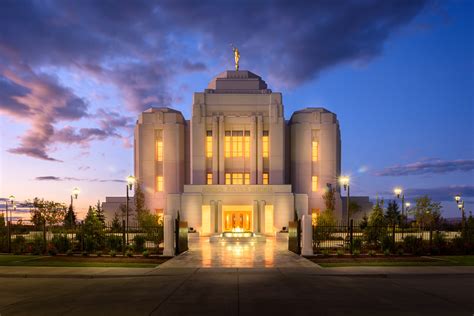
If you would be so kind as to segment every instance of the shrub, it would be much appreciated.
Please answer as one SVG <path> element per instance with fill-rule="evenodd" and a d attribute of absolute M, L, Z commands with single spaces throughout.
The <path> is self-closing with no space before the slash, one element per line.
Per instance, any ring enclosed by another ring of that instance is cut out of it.
<path fill-rule="evenodd" d="M 133 257 L 133 252 L 129 250 L 127 250 L 125 254 L 127 257 Z"/>
<path fill-rule="evenodd" d="M 355 251 L 354 249 L 352 255 L 355 256 L 355 257 L 360 255 L 360 250 L 356 249 Z"/>
<path fill-rule="evenodd" d="M 96 254 L 99 258 L 100 257 L 103 255 L 103 252 L 101 251 L 97 251 Z"/>
<path fill-rule="evenodd" d="M 70 249 L 69 248 L 66 252 L 67 257 L 68 256 L 72 256 L 73 255 L 73 251 Z"/>
<path fill-rule="evenodd" d="M 409 235 L 404 238 L 403 244 L 404 250 L 412 254 L 419 255 L 423 253 L 423 242 L 422 238 L 417 238 L 419 237 Z"/>
<path fill-rule="evenodd" d="M 386 256 L 390 256 L 390 252 L 391 253 L 387 248 L 385 251 L 384 249 L 384 255 Z"/>
<path fill-rule="evenodd" d="M 445 234 L 441 232 L 437 231 L 438 232 L 435 232 L 433 236 L 432 243 L 433 247 L 439 249 L 440 251 L 445 249 L 447 245 Z"/>
<path fill-rule="evenodd" d="M 397 253 L 399 256 L 403 256 L 404 252 L 404 251 L 403 247 L 399 247 L 397 251 Z"/>
<path fill-rule="evenodd" d="M 136 252 L 143 252 L 146 240 L 144 236 L 140 235 L 135 235 L 133 239 L 133 247 Z"/>
<path fill-rule="evenodd" d="M 31 244 L 31 252 L 35 255 L 39 255 L 43 253 L 44 251 L 44 241 L 42 236 L 36 235 L 34 238 L 32 243 Z"/>
<path fill-rule="evenodd" d="M 121 236 L 113 235 L 108 235 L 106 239 L 106 248 L 110 250 L 122 252 L 122 238 Z"/>
<path fill-rule="evenodd" d="M 66 235 L 54 235 L 52 239 L 52 243 L 59 253 L 63 253 L 67 252 L 67 250 L 71 248 L 71 244 L 69 239 L 68 239 Z"/>
<path fill-rule="evenodd" d="M 372 257 L 376 255 L 376 252 L 373 250 L 371 250 L 368 252 L 369 256 L 373 256 Z"/>
<path fill-rule="evenodd" d="M 83 251 L 82 254 L 82 256 L 86 257 L 90 255 L 89 254 L 87 251 Z"/>
<path fill-rule="evenodd" d="M 385 235 L 382 240 L 381 246 L 383 251 L 385 252 L 386 250 L 390 252 L 393 252 L 394 248 L 393 238 L 391 236 Z"/>
<path fill-rule="evenodd" d="M 362 248 L 363 243 L 362 239 L 358 238 L 354 238 L 356 239 L 353 239 L 353 250 L 359 250 L 359 252 Z"/>
<path fill-rule="evenodd" d="M 111 257 L 116 257 L 116 253 L 117 254 L 115 250 L 111 250 L 109 253 Z"/>
<path fill-rule="evenodd" d="M 143 253 L 143 257 L 148 258 L 149 256 L 150 255 L 148 250 L 144 250 L 146 251 L 143 251 L 142 255 Z"/>
<path fill-rule="evenodd" d="M 58 254 L 58 250 L 57 249 L 53 243 L 49 243 L 47 247 L 47 252 L 50 256 L 54 256 Z"/>
<path fill-rule="evenodd" d="M 21 236 L 15 236 L 17 237 L 13 240 L 11 245 L 13 253 L 16 254 L 20 254 L 25 252 L 26 250 L 26 241 L 25 237 Z"/>
<path fill-rule="evenodd" d="M 339 256 L 340 257 L 344 255 L 344 251 L 342 249 L 338 249 L 336 253 L 338 257 Z"/>

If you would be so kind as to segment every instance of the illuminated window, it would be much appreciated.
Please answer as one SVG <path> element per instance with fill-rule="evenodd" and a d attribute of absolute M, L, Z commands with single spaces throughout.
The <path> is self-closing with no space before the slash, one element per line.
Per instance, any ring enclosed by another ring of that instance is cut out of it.
<path fill-rule="evenodd" d="M 155 209 L 155 214 L 157 215 L 158 219 L 158 224 L 163 224 L 163 218 L 164 214 L 163 209 Z"/>
<path fill-rule="evenodd" d="M 208 158 L 212 158 L 212 153 L 213 155 L 212 148 L 213 144 L 212 137 L 212 131 L 207 131 L 206 142 L 206 157 Z"/>
<path fill-rule="evenodd" d="M 213 184 L 212 183 L 213 178 L 212 173 L 207 173 L 207 182 L 205 182 L 209 185 Z"/>
<path fill-rule="evenodd" d="M 269 183 L 269 174 L 268 172 L 264 172 L 263 175 L 263 183 L 264 185 L 268 185 Z"/>
<path fill-rule="evenodd" d="M 160 140 L 156 140 L 155 145 L 155 157 L 156 161 L 163 161 L 163 142 Z"/>
<path fill-rule="evenodd" d="M 318 161 L 318 142 L 316 141 L 312 141 L 312 161 Z"/>
<path fill-rule="evenodd" d="M 244 184 L 250 184 L 250 173 L 244 173 Z"/>
<path fill-rule="evenodd" d="M 262 151 L 263 157 L 264 158 L 268 158 L 269 156 L 269 136 L 268 131 L 263 131 L 262 144 L 263 149 L 262 147 L 263 153 Z"/>
<path fill-rule="evenodd" d="M 242 185 L 243 183 L 243 174 L 241 173 L 232 173 L 232 184 L 238 185 Z"/>
<path fill-rule="evenodd" d="M 162 192 L 163 190 L 163 176 L 157 176 L 156 179 L 156 191 L 158 192 Z"/>
<path fill-rule="evenodd" d="M 317 191 L 318 189 L 318 177 L 316 176 L 312 176 L 312 191 Z"/>
<path fill-rule="evenodd" d="M 244 142 L 244 156 L 247 158 L 251 157 L 250 156 L 250 131 L 245 131 Z"/>
<path fill-rule="evenodd" d="M 230 158 L 231 156 L 231 132 L 226 130 L 224 139 L 225 147 L 224 145 L 225 149 L 224 147 L 225 154 L 225 158 Z"/>
<path fill-rule="evenodd" d="M 243 131 L 232 131 L 232 157 L 242 157 L 243 155 Z"/>
<path fill-rule="evenodd" d="M 226 173 L 225 176 L 225 184 L 227 185 L 231 184 L 231 175 L 230 173 Z"/>
<path fill-rule="evenodd" d="M 316 226 L 317 224 L 320 213 L 320 210 L 318 209 L 312 209 L 311 217 L 312 219 L 312 226 Z"/>

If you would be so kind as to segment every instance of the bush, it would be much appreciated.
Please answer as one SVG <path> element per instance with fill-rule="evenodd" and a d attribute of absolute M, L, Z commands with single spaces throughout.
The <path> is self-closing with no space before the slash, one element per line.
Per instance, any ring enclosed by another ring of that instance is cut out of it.
<path fill-rule="evenodd" d="M 66 235 L 54 235 L 52 239 L 52 243 L 59 253 L 63 253 L 67 252 L 67 250 L 71 248 L 71 244 L 69 239 L 68 239 Z"/>
<path fill-rule="evenodd" d="M 338 249 L 336 253 L 338 257 L 339 256 L 340 257 L 344 255 L 344 250 L 340 249 Z"/>
<path fill-rule="evenodd" d="M 397 251 L 397 253 L 399 256 L 403 256 L 404 255 L 404 251 L 403 247 L 399 247 Z"/>
<path fill-rule="evenodd" d="M 144 250 L 146 251 L 143 251 L 142 255 L 143 253 L 143 257 L 148 258 L 150 254 L 149 254 L 148 250 Z"/>
<path fill-rule="evenodd" d="M 435 232 L 433 236 L 432 243 L 433 247 L 434 247 L 440 250 L 440 251 L 445 249 L 447 245 L 445 234 L 441 232 L 437 231 L 438 232 Z"/>
<path fill-rule="evenodd" d="M 373 250 L 371 250 L 368 252 L 369 256 L 373 256 L 372 257 L 376 255 L 376 252 Z"/>
<path fill-rule="evenodd" d="M 31 244 L 31 252 L 35 255 L 39 255 L 43 253 L 44 251 L 45 246 L 44 241 L 42 236 L 36 235 L 34 238 L 32 243 Z"/>
<path fill-rule="evenodd" d="M 363 243 L 362 239 L 358 238 L 354 238 L 356 239 L 353 239 L 353 250 L 359 250 L 359 252 L 362 248 Z"/>
<path fill-rule="evenodd" d="M 68 256 L 72 256 L 73 255 L 73 251 L 70 249 L 69 248 L 66 252 L 67 257 Z"/>
<path fill-rule="evenodd" d="M 99 258 L 100 257 L 103 255 L 103 252 L 101 251 L 97 251 L 96 254 Z"/>
<path fill-rule="evenodd" d="M 419 255 L 423 253 L 423 242 L 422 238 L 417 238 L 419 237 L 409 235 L 404 238 L 403 244 L 404 250 L 405 250 L 410 253 L 415 255 Z"/>
<path fill-rule="evenodd" d="M 386 250 L 390 252 L 393 252 L 395 246 L 393 242 L 393 238 L 391 236 L 385 235 L 382 240 L 381 246 L 383 251 L 385 252 Z"/>
<path fill-rule="evenodd" d="M 133 257 L 133 252 L 129 250 L 127 250 L 125 254 L 127 257 Z"/>
<path fill-rule="evenodd" d="M 133 239 L 133 249 L 137 252 L 143 252 L 145 248 L 145 245 L 146 239 L 144 236 L 140 235 L 135 235 Z"/>
<path fill-rule="evenodd" d="M 355 251 L 354 249 L 352 255 L 355 257 L 360 255 L 360 250 L 356 249 Z"/>
<path fill-rule="evenodd" d="M 109 253 L 111 257 L 116 257 L 116 253 L 117 254 L 115 250 L 111 250 Z"/>
<path fill-rule="evenodd" d="M 50 256 L 54 256 L 58 254 L 58 250 L 57 249 L 53 243 L 49 243 L 47 247 L 47 252 Z"/>
<path fill-rule="evenodd" d="M 385 250 L 384 251 L 384 255 L 386 256 L 390 256 L 391 252 L 387 249 Z"/>
<path fill-rule="evenodd" d="M 21 236 L 16 236 L 16 237 L 12 242 L 11 247 L 14 254 L 20 254 L 25 252 L 26 250 L 26 241 L 25 237 Z"/>
<path fill-rule="evenodd" d="M 117 251 L 121 252 L 122 250 L 122 238 L 121 236 L 113 235 L 108 235 L 106 239 L 106 248 L 112 251 Z"/>
<path fill-rule="evenodd" d="M 87 251 L 83 251 L 82 254 L 82 256 L 86 257 L 90 255 L 89 254 Z"/>

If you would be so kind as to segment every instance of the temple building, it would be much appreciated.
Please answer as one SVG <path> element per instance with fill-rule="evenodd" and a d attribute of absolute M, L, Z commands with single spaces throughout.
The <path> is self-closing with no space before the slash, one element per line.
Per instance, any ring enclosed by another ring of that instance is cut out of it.
<path fill-rule="evenodd" d="M 341 169 L 341 138 L 337 115 L 323 108 L 307 108 L 294 112 L 289 120 L 285 119 L 282 94 L 271 90 L 260 76 L 246 70 L 224 71 L 213 79 L 204 91 L 194 93 L 191 119 L 187 120 L 180 111 L 169 108 L 151 108 L 140 114 L 135 127 L 134 152 L 134 173 L 144 192 L 147 207 L 156 214 L 177 216 L 178 212 L 181 218 L 203 236 L 238 228 L 267 235 L 272 235 L 288 226 L 288 222 L 294 219 L 295 211 L 299 216 L 306 214 L 316 217 L 325 207 L 322 196 L 328 188 L 336 189 L 336 218 L 342 218 L 340 190 L 337 182 Z"/>

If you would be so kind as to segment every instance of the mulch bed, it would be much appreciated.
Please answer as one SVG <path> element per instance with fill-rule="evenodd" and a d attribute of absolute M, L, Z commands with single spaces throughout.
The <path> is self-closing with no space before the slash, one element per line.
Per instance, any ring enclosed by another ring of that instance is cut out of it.
<path fill-rule="evenodd" d="M 55 256 L 43 257 L 39 260 L 43 261 L 68 262 L 89 262 L 112 263 L 132 263 L 155 264 L 160 264 L 165 262 L 170 259 L 170 257 L 150 256 L 147 258 L 140 256 L 129 257 L 125 256 L 119 256 L 113 257 L 104 255 L 99 257 L 95 255 L 84 256 L 80 255 L 69 256 L 61 255 Z"/>

